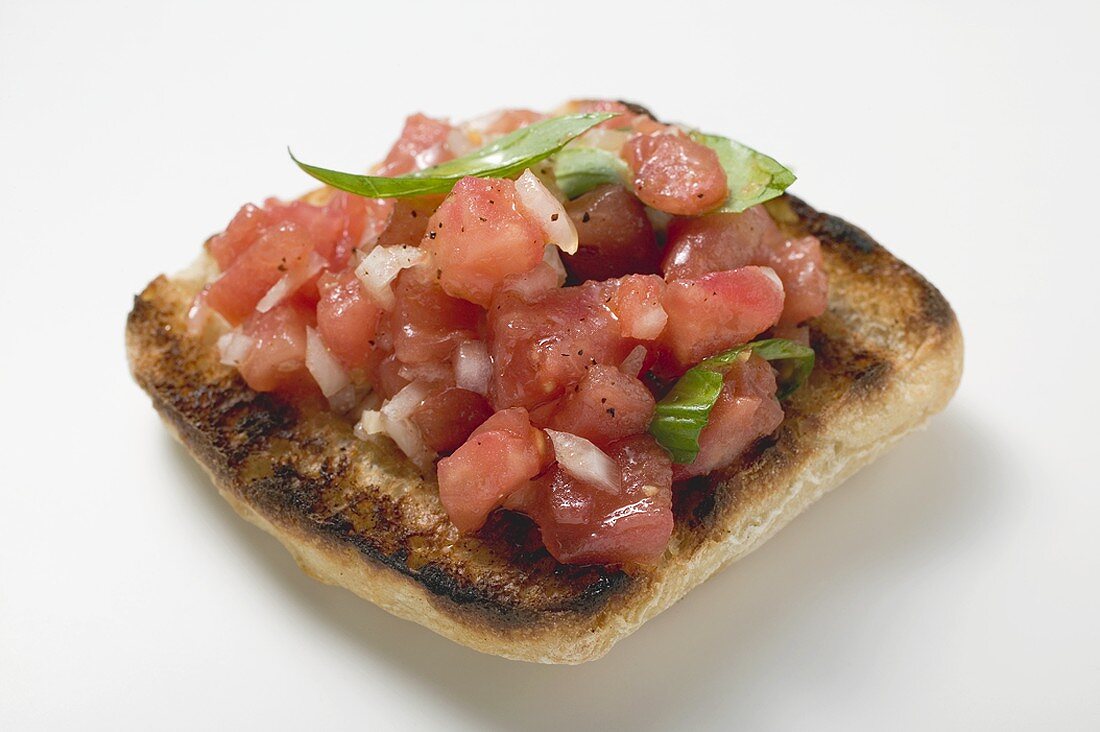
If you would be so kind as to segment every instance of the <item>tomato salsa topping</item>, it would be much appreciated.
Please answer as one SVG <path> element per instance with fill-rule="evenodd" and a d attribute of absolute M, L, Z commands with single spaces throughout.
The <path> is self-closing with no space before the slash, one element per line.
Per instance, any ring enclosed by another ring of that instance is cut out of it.
<path fill-rule="evenodd" d="M 435 471 L 442 507 L 459 532 L 477 532 L 496 510 L 523 512 L 537 525 L 547 551 L 560 563 L 653 564 L 665 553 L 674 527 L 672 504 L 679 482 L 726 469 L 783 421 L 782 400 L 805 380 L 814 366 L 805 323 L 825 311 L 829 287 L 817 238 L 784 234 L 762 203 L 781 194 L 795 177 L 775 160 L 732 140 L 661 122 L 634 104 L 591 100 L 570 103 L 552 115 L 508 109 L 460 125 L 418 114 L 409 117 L 396 144 L 368 176 L 297 164 L 327 186 L 297 201 L 245 205 L 205 248 L 220 272 L 198 295 L 189 315 L 192 329 L 217 328 L 219 357 L 253 388 L 298 400 L 323 399 L 366 440 L 389 438 L 427 475 Z"/>

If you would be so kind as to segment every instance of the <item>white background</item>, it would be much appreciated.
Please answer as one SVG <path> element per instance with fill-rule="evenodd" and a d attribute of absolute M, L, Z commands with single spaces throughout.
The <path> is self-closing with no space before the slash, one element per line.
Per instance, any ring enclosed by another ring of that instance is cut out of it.
<path fill-rule="evenodd" d="M 1096 3 L 686 3 L 511 2 L 375 3 L 58 3 L 0 0 L 0 405 L 0 728 L 323 728 L 479 729 L 1099 728 L 1100 724 L 1100 482 L 1096 474 L 1098 209 L 1098 15 Z M 755 554 L 706 584 L 597 662 L 575 668 L 525 665 L 476 654 L 303 575 L 275 541 L 238 519 L 166 433 L 125 367 L 122 326 L 133 297 L 153 275 L 181 268 L 244 201 L 299 193 L 311 185 L 284 154 L 288 143 L 307 160 L 351 169 L 380 158 L 411 111 L 462 117 L 504 105 L 548 108 L 577 95 L 618 97 L 646 102 L 659 115 L 737 137 L 795 166 L 800 197 L 857 223 L 940 286 L 957 311 L 968 343 L 963 387 L 945 413 L 808 512 Z"/>

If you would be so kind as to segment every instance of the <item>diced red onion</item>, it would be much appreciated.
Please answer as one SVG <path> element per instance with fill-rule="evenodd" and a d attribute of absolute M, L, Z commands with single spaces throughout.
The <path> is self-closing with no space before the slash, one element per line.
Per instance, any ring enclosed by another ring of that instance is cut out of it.
<path fill-rule="evenodd" d="M 472 340 L 464 342 L 456 349 L 454 361 L 454 370 L 456 385 L 461 388 L 486 396 L 492 372 L 492 363 L 486 344 L 482 341 Z"/>
<path fill-rule="evenodd" d="M 618 494 L 621 486 L 621 471 L 613 460 L 590 441 L 574 434 L 548 429 L 546 431 L 554 446 L 555 456 L 559 466 L 566 472 L 578 479 L 584 481 L 612 494 Z"/>
<path fill-rule="evenodd" d="M 567 253 L 574 254 L 578 248 L 578 235 L 575 227 L 560 201 L 546 188 L 536 175 L 528 169 L 514 182 L 519 202 L 529 215 L 545 231 L 548 241 Z"/>
<path fill-rule="evenodd" d="M 254 342 L 253 338 L 236 329 L 221 335 L 217 342 L 217 346 L 222 364 L 235 367 L 246 357 Z"/>
<path fill-rule="evenodd" d="M 355 269 L 355 274 L 371 296 L 386 309 L 392 308 L 395 299 L 390 285 L 402 269 L 411 268 L 425 261 L 427 254 L 416 247 L 405 245 L 389 246 L 388 247 L 378 246 L 371 250 Z"/>

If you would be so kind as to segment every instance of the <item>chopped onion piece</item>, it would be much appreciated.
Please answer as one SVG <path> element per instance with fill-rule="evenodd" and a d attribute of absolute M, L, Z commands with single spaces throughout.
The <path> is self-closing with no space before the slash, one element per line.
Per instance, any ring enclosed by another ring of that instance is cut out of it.
<path fill-rule="evenodd" d="M 567 272 L 560 256 L 560 250 L 552 244 L 545 247 L 543 261 L 556 273 L 558 280 L 558 286 L 563 286 L 567 278 Z"/>
<path fill-rule="evenodd" d="M 464 123 L 463 127 L 472 130 L 483 133 L 490 129 L 494 125 L 501 120 L 506 110 L 497 110 L 485 114 Z"/>
<path fill-rule="evenodd" d="M 414 381 L 403 388 L 394 397 L 384 404 L 380 411 L 389 419 L 397 421 L 408 419 L 425 398 L 431 392 L 431 385 L 423 381 Z"/>
<path fill-rule="evenodd" d="M 371 250 L 355 269 L 355 274 L 371 296 L 386 309 L 392 309 L 394 298 L 391 284 L 402 269 L 411 268 L 425 261 L 427 257 L 426 253 L 418 248 L 406 245 L 378 246 Z"/>
<path fill-rule="evenodd" d="M 566 253 L 575 254 L 578 248 L 578 235 L 575 227 L 560 201 L 546 188 L 536 175 L 528 169 L 515 181 L 515 188 L 521 205 L 535 222 L 542 228 L 550 242 Z"/>
<path fill-rule="evenodd" d="M 356 437 L 365 441 L 378 434 L 384 434 L 391 438 L 408 458 L 422 470 L 428 470 L 436 454 L 426 446 L 417 427 L 408 420 L 394 420 L 389 418 L 381 411 L 365 409 L 353 430 Z"/>
<path fill-rule="evenodd" d="M 267 312 L 276 306 L 299 289 L 307 281 L 322 270 L 327 264 L 323 258 L 315 252 L 311 252 L 309 259 L 304 267 L 287 272 L 272 286 L 256 305 L 256 310 L 261 313 Z"/>
<path fill-rule="evenodd" d="M 647 349 L 640 345 L 634 347 L 620 365 L 620 369 L 623 373 L 636 378 L 640 375 L 647 355 Z"/>
<path fill-rule="evenodd" d="M 385 433 L 385 418 L 380 411 L 368 409 L 364 409 L 360 418 L 354 428 L 354 432 L 359 439 L 365 439 L 372 435 Z"/>
<path fill-rule="evenodd" d="M 224 334 L 218 338 L 217 346 L 222 364 L 235 367 L 245 358 L 254 343 L 254 339 L 237 329 L 235 329 Z"/>
<path fill-rule="evenodd" d="M 291 274 L 287 273 L 280 278 L 265 294 L 256 305 L 256 310 L 262 314 L 268 311 L 284 299 L 290 293 L 290 282 Z"/>
<path fill-rule="evenodd" d="M 454 363 L 455 380 L 458 387 L 486 396 L 492 372 L 492 363 L 486 344 L 482 341 L 473 340 L 464 342 L 456 349 Z"/>
<path fill-rule="evenodd" d="M 419 468 L 425 471 L 429 469 L 436 454 L 424 443 L 423 438 L 418 428 L 410 420 L 392 420 L 387 417 L 385 421 L 386 433 L 397 445 L 408 458 Z"/>
<path fill-rule="evenodd" d="M 644 340 L 654 340 L 663 332 L 668 319 L 668 315 L 659 302 L 645 308 L 640 315 L 634 318 L 629 329 L 624 329 L 624 335 Z"/>
<path fill-rule="evenodd" d="M 571 144 L 576 146 L 597 148 L 618 155 L 624 145 L 633 134 L 628 130 L 617 130 L 597 127 L 589 130 Z"/>
<path fill-rule="evenodd" d="M 323 342 L 319 333 L 313 327 L 307 327 L 306 357 L 305 361 L 307 369 L 313 377 L 334 410 L 342 412 L 354 406 L 355 394 L 348 375 L 336 358 L 331 354 Z"/>
<path fill-rule="evenodd" d="M 566 280 L 567 274 L 561 260 L 558 248 L 551 243 L 545 246 L 543 261 L 525 273 L 513 275 L 506 278 L 502 286 L 502 290 L 515 292 L 519 294 L 526 300 L 531 300 L 545 292 L 562 287 Z"/>
<path fill-rule="evenodd" d="M 549 429 L 545 430 L 553 443 L 556 460 L 563 470 L 578 479 L 591 484 L 611 494 L 618 494 L 621 486 L 621 472 L 615 462 L 595 445 L 586 439 L 569 433 Z"/>
<path fill-rule="evenodd" d="M 456 157 L 460 157 L 476 149 L 477 147 L 464 129 L 457 128 L 453 128 L 448 135 L 447 140 L 447 146 L 452 154 Z"/>

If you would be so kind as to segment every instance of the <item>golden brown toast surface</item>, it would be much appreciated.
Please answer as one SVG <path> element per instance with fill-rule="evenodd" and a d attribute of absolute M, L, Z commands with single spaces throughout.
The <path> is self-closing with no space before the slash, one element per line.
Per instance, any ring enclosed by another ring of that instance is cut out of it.
<path fill-rule="evenodd" d="M 945 405 L 957 387 L 962 367 L 962 339 L 952 308 L 929 282 L 853 226 L 787 196 L 767 204 L 774 217 L 791 233 L 813 233 L 821 239 L 830 282 L 829 309 L 812 323 L 811 338 L 819 359 L 810 381 L 786 403 L 786 418 L 776 434 L 758 444 L 741 464 L 680 491 L 675 500 L 676 527 L 668 549 L 657 567 L 617 569 L 558 565 L 544 550 L 530 520 L 500 511 L 477 536 L 459 536 L 441 508 L 433 476 L 421 476 L 391 443 L 366 443 L 354 437 L 350 425 L 319 408 L 291 406 L 275 397 L 250 391 L 233 369 L 220 364 L 211 342 L 187 335 L 183 319 L 198 284 L 183 278 L 157 277 L 136 300 L 127 322 L 127 347 L 133 373 L 173 432 L 209 472 L 220 492 L 242 515 L 279 538 L 306 571 L 324 582 L 342 585 L 386 609 L 479 650 L 522 660 L 575 663 L 593 659 L 725 565 L 752 550 L 809 504 Z"/>

